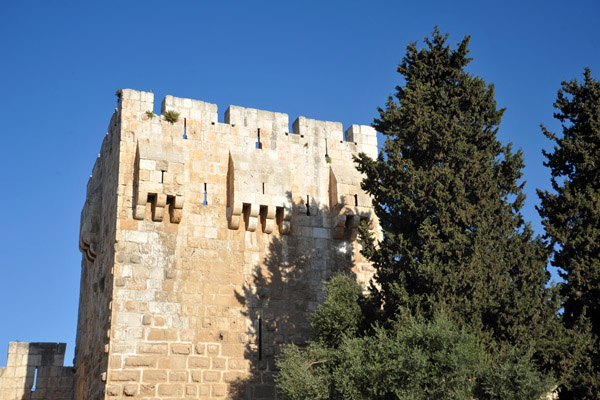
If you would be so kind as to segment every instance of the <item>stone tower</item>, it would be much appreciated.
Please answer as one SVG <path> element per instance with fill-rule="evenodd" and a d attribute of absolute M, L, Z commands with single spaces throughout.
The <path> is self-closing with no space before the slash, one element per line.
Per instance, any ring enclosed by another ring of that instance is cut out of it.
<path fill-rule="evenodd" d="M 290 133 L 287 114 L 230 106 L 222 123 L 218 122 L 216 104 L 167 96 L 162 103 L 162 116 L 153 115 L 153 93 L 126 90 L 119 91 L 119 106 L 114 113 L 87 188 L 87 199 L 82 213 L 80 243 L 83 256 L 75 367 L 75 399 L 105 399 L 274 398 L 274 357 L 283 343 L 305 344 L 310 337 L 310 328 L 305 319 L 322 298 L 322 282 L 336 271 L 347 271 L 366 283 L 373 273 L 370 264 L 360 255 L 356 239 L 356 226 L 365 219 L 377 230 L 370 199 L 360 188 L 361 177 L 354 167 L 352 157 L 360 152 L 377 157 L 377 134 L 371 127 L 353 125 L 344 133 L 341 124 L 298 117 Z"/>

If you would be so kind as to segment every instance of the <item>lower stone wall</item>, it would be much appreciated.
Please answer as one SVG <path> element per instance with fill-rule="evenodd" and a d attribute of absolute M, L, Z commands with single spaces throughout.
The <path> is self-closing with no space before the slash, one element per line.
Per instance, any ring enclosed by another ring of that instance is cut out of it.
<path fill-rule="evenodd" d="M 0 368 L 0 400 L 73 400 L 74 372 L 73 367 L 64 367 L 63 364 L 66 347 L 66 343 L 41 343 L 9 342 L 7 366 Z"/>

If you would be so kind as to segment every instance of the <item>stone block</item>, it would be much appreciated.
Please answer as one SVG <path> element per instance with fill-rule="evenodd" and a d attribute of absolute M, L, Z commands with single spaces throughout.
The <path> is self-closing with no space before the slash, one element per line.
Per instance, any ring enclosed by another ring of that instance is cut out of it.
<path fill-rule="evenodd" d="M 169 374 L 169 382 L 185 382 L 187 381 L 188 373 L 185 371 L 170 371 Z"/>
<path fill-rule="evenodd" d="M 124 370 L 120 371 L 112 371 L 109 377 L 110 380 L 115 382 L 138 381 L 139 381 L 140 377 L 140 371 L 130 370 Z"/>
<path fill-rule="evenodd" d="M 106 394 L 110 396 L 117 396 L 121 395 L 121 387 L 116 385 L 108 385 L 106 388 Z"/>
<path fill-rule="evenodd" d="M 183 386 L 180 384 L 159 384 L 158 387 L 158 395 L 161 396 L 178 397 L 183 395 Z"/>
<path fill-rule="evenodd" d="M 155 367 L 157 363 L 157 358 L 150 356 L 130 356 L 125 358 L 125 366 L 130 367 Z"/>
<path fill-rule="evenodd" d="M 215 369 L 222 370 L 226 368 L 227 360 L 224 358 L 218 357 L 214 357 L 212 358 L 211 369 Z"/>
<path fill-rule="evenodd" d="M 216 385 L 212 385 L 212 393 L 214 397 L 225 397 L 227 394 L 227 386 L 223 384 L 214 384 Z"/>
<path fill-rule="evenodd" d="M 204 371 L 203 376 L 203 381 L 206 382 L 219 382 L 221 379 L 221 372 L 215 371 Z"/>
<path fill-rule="evenodd" d="M 124 385 L 123 390 L 123 394 L 126 396 L 131 397 L 136 395 L 138 391 L 138 385 L 130 384 L 126 384 L 128 385 Z"/>
<path fill-rule="evenodd" d="M 140 393 L 139 391 L 140 396 L 155 396 L 156 394 L 156 384 L 150 383 L 152 384 L 148 384 L 144 383 L 140 385 Z"/>
<path fill-rule="evenodd" d="M 188 367 L 196 369 L 197 368 L 202 368 L 202 369 L 211 367 L 210 366 L 210 358 L 206 357 L 190 356 L 188 359 Z"/>
<path fill-rule="evenodd" d="M 174 354 L 182 354 L 186 355 L 191 353 L 191 349 L 192 347 L 191 343 L 182 344 L 178 344 L 174 343 L 175 344 L 171 344 L 171 353 Z"/>
<path fill-rule="evenodd" d="M 185 393 L 187 397 L 193 397 L 197 396 L 198 392 L 198 390 L 197 386 L 193 385 L 186 385 L 185 389 Z"/>
<path fill-rule="evenodd" d="M 168 346 L 168 344 L 164 343 L 139 343 L 138 346 L 138 352 L 142 354 L 167 354 Z"/>
<path fill-rule="evenodd" d="M 167 380 L 167 371 L 163 370 L 144 370 L 143 372 L 142 381 L 145 383 L 166 382 Z"/>
<path fill-rule="evenodd" d="M 193 382 L 202 382 L 202 371 L 192 371 L 191 377 Z"/>

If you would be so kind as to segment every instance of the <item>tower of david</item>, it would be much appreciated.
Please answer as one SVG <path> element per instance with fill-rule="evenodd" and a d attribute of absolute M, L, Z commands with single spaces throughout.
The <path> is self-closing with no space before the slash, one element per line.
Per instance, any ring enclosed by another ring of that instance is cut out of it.
<path fill-rule="evenodd" d="M 79 246 L 82 256 L 78 325 L 74 366 L 63 366 L 64 343 L 10 343 L 7 366 L 0 368 L 0 400 L 177 399 L 275 399 L 276 357 L 284 344 L 306 345 L 312 334 L 307 318 L 323 298 L 322 282 L 338 271 L 352 274 L 360 283 L 367 283 L 374 272 L 356 242 L 358 224 L 365 221 L 376 234 L 378 227 L 369 196 L 360 189 L 362 177 L 354 167 L 353 157 L 360 152 L 377 157 L 377 137 L 373 127 L 353 125 L 344 130 L 341 123 L 298 117 L 291 125 L 287 114 L 230 105 L 219 122 L 217 105 L 201 101 L 167 96 L 162 102 L 161 115 L 154 114 L 154 93 L 124 89 L 119 91 L 119 104 L 113 114 L 87 186 L 87 198 L 82 212 Z"/>

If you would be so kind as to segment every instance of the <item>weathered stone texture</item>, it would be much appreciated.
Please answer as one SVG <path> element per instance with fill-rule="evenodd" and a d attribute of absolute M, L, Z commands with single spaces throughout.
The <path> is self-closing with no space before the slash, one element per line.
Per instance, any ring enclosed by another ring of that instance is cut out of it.
<path fill-rule="evenodd" d="M 297 118 L 290 133 L 288 115 L 230 105 L 223 124 L 218 122 L 216 104 L 167 96 L 162 105 L 163 116 L 152 115 L 154 94 L 126 89 L 122 93 L 88 184 L 87 197 L 81 220 L 80 248 L 83 254 L 80 303 L 75 361 L 76 375 L 74 399 L 142 399 L 275 398 L 274 377 L 277 372 L 274 360 L 284 343 L 306 344 L 312 333 L 305 317 L 322 299 L 322 282 L 336 271 L 352 272 L 360 282 L 368 282 L 373 269 L 359 253 L 355 230 L 361 219 L 369 222 L 374 230 L 378 229 L 369 198 L 360 188 L 361 175 L 353 168 L 352 156 L 362 151 L 373 157 L 377 155 L 376 132 L 370 127 L 353 125 L 344 133 L 341 123 Z M 180 112 L 178 121 L 168 123 L 163 115 L 170 110 Z"/>
<path fill-rule="evenodd" d="M 109 133 L 109 143 L 119 143 L 117 167 L 109 154 L 101 153 L 100 162 L 111 166 L 98 168 L 118 175 L 118 181 L 106 183 L 114 192 L 106 197 L 116 200 L 116 218 L 114 239 L 111 244 L 112 225 L 108 235 L 98 239 L 97 258 L 107 252 L 106 270 L 111 276 L 112 287 L 105 290 L 111 297 L 110 321 L 104 343 L 109 344 L 109 361 L 106 365 L 106 398 L 220 398 L 225 397 L 274 398 L 274 358 L 284 343 L 306 344 L 311 333 L 305 317 L 322 298 L 321 283 L 337 269 L 352 272 L 364 283 L 371 277 L 371 266 L 360 256 L 355 238 L 357 222 L 365 218 L 376 228 L 370 200 L 360 188 L 360 176 L 352 165 L 352 156 L 362 150 L 374 157 L 377 153 L 376 133 L 371 127 L 353 126 L 344 134 L 340 123 L 298 118 L 291 133 L 287 114 L 231 106 L 225 114 L 225 123 L 218 123 L 216 105 L 168 96 L 162 104 L 162 113 L 171 110 L 181 113 L 177 122 L 169 123 L 160 116 L 150 117 L 147 112 L 153 109 L 153 94 L 124 89 L 114 124 L 120 130 Z M 79 329 L 79 337 L 96 336 L 97 327 L 90 324 Z M 101 378 L 90 373 L 85 387 L 94 387 Z M 77 391 L 78 397 L 93 398 L 94 392 Z"/>
<path fill-rule="evenodd" d="M 120 151 L 122 130 L 121 123 L 121 114 L 120 109 L 113 114 L 108 128 L 108 132 L 103 141 L 101 151 L 95 164 L 87 186 L 87 198 L 81 215 L 80 248 L 83 254 L 81 276 L 78 324 L 78 332 L 76 342 L 75 360 L 76 372 L 75 399 L 98 399 L 104 396 L 105 382 L 108 365 L 111 330 L 111 310 L 114 293 L 113 287 L 120 282 L 114 280 L 114 273 L 118 202 L 117 190 L 121 164 Z"/>
<path fill-rule="evenodd" d="M 73 367 L 63 367 L 66 344 L 62 343 L 38 343 L 10 342 L 8 352 L 7 367 L 0 367 L 0 400 L 71 400 L 73 395 L 74 375 Z"/>

